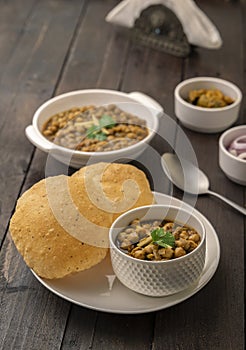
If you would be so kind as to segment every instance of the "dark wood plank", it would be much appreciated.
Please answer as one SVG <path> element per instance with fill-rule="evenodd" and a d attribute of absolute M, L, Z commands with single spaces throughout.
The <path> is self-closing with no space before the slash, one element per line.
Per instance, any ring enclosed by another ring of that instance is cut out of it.
<path fill-rule="evenodd" d="M 32 112 L 45 99 L 55 94 L 74 89 L 101 87 L 120 89 L 126 91 L 141 90 L 159 101 L 174 120 L 173 105 L 173 89 L 182 78 L 195 75 L 215 75 L 231 79 L 245 90 L 242 79 L 242 57 L 236 56 L 236 62 L 231 59 L 231 50 L 238 53 L 240 40 L 236 43 L 233 38 L 241 33 L 239 15 L 239 2 L 223 2 L 216 0 L 212 3 L 204 0 L 197 1 L 219 27 L 226 40 L 226 45 L 219 51 L 207 51 L 199 48 L 186 62 L 185 71 L 182 71 L 182 60 L 130 43 L 127 32 L 104 22 L 104 16 L 118 1 L 87 1 L 85 8 L 81 2 L 53 1 L 38 2 L 30 13 L 26 26 L 36 30 L 23 34 L 21 41 L 28 52 L 39 36 L 38 30 L 42 28 L 41 19 L 51 16 L 48 12 L 55 7 L 59 14 L 50 27 L 49 38 L 45 34 L 40 47 L 32 52 L 33 59 L 29 60 L 17 45 L 18 58 L 14 55 L 8 64 L 7 70 L 13 84 L 7 85 L 11 95 L 2 101 L 2 116 L 11 115 L 17 124 L 13 137 L 20 138 L 21 149 L 11 148 L 6 129 L 1 134 L 0 144 L 6 154 L 10 149 L 15 173 L 8 181 L 8 188 L 3 192 L 5 201 L 3 227 L 4 230 L 19 191 L 24 190 L 45 176 L 46 154 L 36 150 L 29 169 L 28 167 L 33 149 L 20 130 L 31 121 Z M 0 280 L 1 314 L 6 315 L 0 321 L 0 348 L 7 349 L 89 349 L 116 349 L 184 349 L 243 349 L 243 222 L 240 216 L 214 198 L 203 197 L 198 199 L 198 208 L 208 216 L 218 232 L 221 241 L 222 253 L 219 270 L 206 287 L 192 298 L 172 308 L 151 314 L 130 316 L 100 313 L 72 305 L 49 292 L 36 281 L 9 240 L 6 236 L 0 255 Z M 199 164 L 210 175 L 213 188 L 243 204 L 242 188 L 226 179 L 218 167 L 216 149 L 218 135 L 202 135 L 185 130 L 199 158 Z M 158 151 L 158 155 L 147 164 L 156 181 L 154 188 L 163 192 L 169 191 L 169 184 L 160 175 L 159 154 L 171 149 L 163 137 L 167 131 L 162 119 L 161 126 L 162 137 L 156 137 L 152 144 Z M 50 175 L 73 171 L 54 161 L 49 169 Z M 73 25 L 66 22 L 66 39 L 59 37 L 61 23 L 65 19 L 73 20 Z M 233 250 L 228 239 L 232 237 L 225 216 L 235 228 Z M 13 87 L 15 73 L 22 69 L 17 78 L 19 85 Z M 5 62 L 11 51 L 5 42 Z M 139 158 L 139 166 L 146 164 L 146 160 Z M 55 38 L 59 44 L 59 49 L 53 45 Z M 22 120 L 18 121 L 20 108 L 22 112 Z M 52 58 L 47 57 L 47 52 L 52 52 Z M 6 179 L 7 169 L 2 175 Z M 34 27 L 34 19 L 39 23 Z M 243 112 L 239 122 L 243 122 Z M 232 32 L 226 31 L 229 26 Z M 229 58 L 224 62 L 223 57 Z"/>
<path fill-rule="evenodd" d="M 156 50 L 143 47 L 134 42 L 132 42 L 126 67 L 122 88 L 125 91 L 133 91 L 141 89 L 142 92 L 154 98 L 163 106 L 164 110 L 167 114 L 171 115 L 173 111 L 173 91 L 178 82 L 179 83 L 182 70 L 182 59 L 160 52 Z"/>
<path fill-rule="evenodd" d="M 88 5 L 86 14 L 83 18 L 86 23 L 86 36 L 83 32 L 78 31 L 78 35 L 79 39 L 74 41 L 74 44 L 71 49 L 71 55 L 66 64 L 65 72 L 61 82 L 58 87 L 56 93 L 67 90 L 67 86 L 71 86 L 69 90 L 82 87 L 79 84 L 87 84 L 87 68 L 82 66 L 81 72 L 85 72 L 78 81 L 77 76 L 73 82 L 69 81 L 73 77 L 74 61 L 74 52 L 77 51 L 79 53 L 88 49 L 88 42 L 86 37 L 90 38 L 95 30 L 95 24 L 92 19 L 95 18 L 95 11 L 102 4 L 94 2 Z M 102 85 L 110 79 L 113 88 L 118 87 L 122 74 L 120 70 L 109 71 L 112 64 L 112 57 L 115 57 L 115 67 L 117 62 L 119 69 L 119 48 L 116 48 L 114 55 L 114 45 L 112 45 L 112 41 L 116 40 L 114 32 L 111 27 L 112 39 L 108 41 L 107 36 L 107 30 L 105 36 L 101 36 L 100 40 L 104 40 L 105 46 L 100 47 L 97 55 L 94 59 L 94 63 L 98 62 L 99 72 L 95 71 L 90 77 L 93 87 L 97 86 L 97 81 L 101 81 Z M 90 338 L 89 334 L 93 334 L 94 330 L 93 321 L 88 327 L 88 315 L 97 314 L 82 308 L 75 308 L 76 312 L 71 313 L 63 341 L 64 348 L 74 346 L 75 348 L 80 341 L 87 346 L 87 342 Z M 46 156 L 41 151 L 36 151 L 29 171 L 22 189 L 22 191 L 26 189 L 45 176 Z M 54 161 L 49 168 L 49 175 L 67 172 L 67 168 Z M 104 61 L 104 57 L 110 48 L 112 48 L 110 58 L 108 64 L 104 63 L 103 70 L 103 74 L 100 73 L 101 69 L 100 64 Z M 56 312 L 56 301 L 50 298 L 49 303 L 50 312 Z M 27 348 L 31 348 L 29 343 L 24 337 L 18 343 Z M 35 315 L 31 314 L 29 319 L 26 321 L 29 326 L 31 323 L 36 324 L 35 319 Z M 29 327 L 28 331 L 28 335 L 33 341 L 35 330 Z M 81 334 L 81 320 L 87 322 L 87 328 L 84 326 L 84 333 Z M 37 347 L 42 346 L 42 340 L 39 336 L 35 343 Z M 28 273 L 28 269 L 23 263 L 23 273 Z M 67 313 L 62 319 L 63 325 L 66 324 Z M 3 258 L 6 253 L 6 248 L 4 244 L 2 252 Z M 104 11 L 106 13 L 112 6 L 112 1 Z M 45 296 L 48 292 L 44 288 L 40 287 Z M 9 322 L 13 322 L 13 315 L 10 314 Z M 60 340 L 56 337 L 57 347 L 59 347 Z M 4 299 L 8 307 L 10 307 L 9 301 Z M 16 274 L 20 274 L 20 270 L 16 269 Z M 10 339 L 8 332 L 5 339 Z M 33 277 L 29 276 L 30 281 L 33 281 Z M 55 300 L 60 298 L 52 296 Z M 63 327 L 60 329 L 61 333 L 64 329 Z M 50 339 L 48 334 L 47 342 Z M 15 259 L 14 255 L 11 259 Z M 81 25 L 84 25 L 82 20 Z M 122 64 L 125 64 L 123 59 Z M 17 302 L 15 307 L 18 307 Z M 77 66 L 76 71 L 79 69 Z M 16 340 L 16 345 L 18 344 Z"/>
<path fill-rule="evenodd" d="M 107 27 L 99 39 L 106 44 L 98 50 L 96 45 L 91 52 L 97 51 L 97 55 L 94 59 L 94 64 L 100 66 L 103 60 L 102 70 L 89 72 L 90 76 L 89 81 L 92 86 L 85 86 L 88 82 L 87 78 L 87 67 L 75 68 L 85 72 L 79 78 L 73 79 L 74 61 L 77 61 L 77 55 L 87 49 L 89 38 L 93 35 L 95 28 L 95 24 L 93 21 L 95 11 L 98 7 L 103 5 L 99 2 L 94 1 L 88 5 L 86 14 L 82 27 L 86 24 L 86 33 L 82 30 L 78 29 L 78 36 L 71 51 L 71 56 L 68 60 L 63 78 L 58 87 L 57 92 L 62 92 L 68 89 L 74 89 L 82 87 L 105 87 L 104 83 L 111 88 L 120 88 L 121 77 L 124 67 L 128 44 L 128 37 L 123 39 L 127 41 L 121 44 L 126 48 L 121 53 L 121 59 L 119 62 L 119 38 L 121 34 L 115 33 L 113 27 L 108 34 Z M 112 316 L 126 327 L 126 319 L 124 316 L 104 315 L 99 315 L 97 321 L 95 330 L 94 328 L 95 316 L 98 313 L 79 307 L 73 306 L 66 329 L 62 345 L 62 349 L 73 348 L 78 348 L 85 349 L 92 345 L 101 348 L 101 334 L 104 333 L 104 328 L 111 329 L 113 321 L 118 329 L 116 322 L 112 320 Z M 28 187 L 40 177 L 40 172 L 36 169 L 44 169 L 46 158 L 40 152 L 36 152 L 25 184 Z M 151 343 L 151 337 L 153 326 L 153 315 L 147 317 L 140 315 L 138 319 L 141 325 L 145 324 L 150 326 L 148 331 L 145 337 L 141 336 L 141 340 L 136 338 L 143 348 L 147 348 L 146 339 L 148 339 L 147 345 Z M 50 166 L 50 176 L 60 172 L 67 173 L 66 167 L 61 166 L 57 163 L 51 161 Z M 124 341 L 125 333 L 124 328 L 120 327 L 118 332 L 121 337 L 121 342 L 123 345 L 133 341 L 128 338 Z M 104 12 L 100 11 L 101 15 L 97 20 L 102 26 L 106 26 L 102 20 L 107 12 L 112 6 L 112 1 L 110 7 L 105 7 Z M 135 317 L 129 317 L 126 328 L 135 330 Z M 103 335 L 104 341 L 108 345 L 112 343 L 112 336 L 115 332 Z M 118 44 L 112 45 L 113 40 L 116 40 Z M 111 70 L 111 66 L 119 68 Z M 99 335 L 94 337 L 94 332 Z M 49 307 L 53 308 L 52 303 Z M 139 333 L 142 327 L 139 327 Z"/>
<path fill-rule="evenodd" d="M 70 316 L 65 337 L 61 348 L 62 350 L 71 349 L 79 349 L 84 350 L 89 348 L 98 349 L 138 349 L 140 345 L 142 349 L 149 349 L 152 343 L 153 329 L 155 316 L 154 314 L 148 315 L 135 315 L 131 316 L 125 315 L 118 315 L 103 313 L 97 313 L 94 311 L 82 309 L 76 306 L 73 306 Z"/>
<path fill-rule="evenodd" d="M 98 75 L 97 70 L 89 71 L 89 83 L 94 87 L 98 85 L 105 87 L 105 83 L 110 88 L 120 87 L 121 77 L 125 59 L 124 56 L 127 52 L 128 42 L 126 41 L 123 46 L 125 49 L 121 55 L 121 60 L 119 61 L 119 33 L 115 34 L 111 28 L 111 36 L 110 40 L 106 40 L 108 36 L 107 27 L 102 35 L 100 41 L 107 43 L 104 49 L 100 49 L 94 61 L 95 64 L 100 66 L 102 60 L 106 53 L 108 61 L 104 59 L 104 63 L 102 68 L 103 72 Z M 94 24 L 93 19 L 95 6 L 102 6 L 95 1 L 88 6 L 86 17 L 83 19 L 86 24 L 86 33 L 82 30 L 78 30 L 78 37 L 72 49 L 72 54 L 68 61 L 63 79 L 59 85 L 58 90 L 60 92 L 66 91 L 70 86 L 74 89 L 81 87 L 92 87 L 84 85 L 88 83 L 87 76 L 87 68 L 81 65 L 81 70 L 85 73 L 77 79 L 73 79 L 74 61 L 79 62 L 77 56 L 87 48 L 88 41 L 94 31 Z M 90 325 L 85 327 L 83 320 L 85 310 L 82 308 L 73 307 L 69 320 L 63 342 L 63 348 L 80 346 L 81 349 L 86 348 L 90 339 L 92 330 Z M 93 346 L 100 348 L 102 334 L 105 343 L 112 347 L 112 336 L 115 332 L 111 331 L 105 335 L 104 329 L 112 330 L 112 324 L 116 325 L 122 346 L 133 344 L 135 338 L 131 337 L 124 340 L 125 336 L 125 324 L 135 333 L 135 325 L 136 321 L 134 317 L 130 317 L 127 322 L 125 316 L 118 316 L 117 319 L 124 327 L 118 327 L 116 322 L 113 321 L 114 315 L 103 316 L 99 316 L 95 330 L 96 334 Z M 153 314 L 146 317 L 138 316 L 139 323 L 148 325 L 148 332 L 144 332 L 145 336 L 141 335 L 141 340 L 136 336 L 138 346 L 140 343 L 143 348 L 147 348 L 151 342 L 152 331 L 153 327 Z M 30 170 L 30 178 L 33 179 L 32 175 L 33 167 L 36 168 L 38 160 L 36 154 L 34 158 L 33 164 Z M 113 46 L 111 42 L 115 40 L 115 35 L 117 38 L 117 43 Z M 119 68 L 111 70 L 111 66 Z M 101 24 L 100 19 L 96 20 Z M 142 327 L 137 331 L 140 332 Z M 82 318 L 82 324 L 80 321 Z M 127 36 L 125 39 L 128 40 Z"/>
<path fill-rule="evenodd" d="M 9 2 L 2 0 L 0 2 L 1 13 L 0 11 L 0 45 L 1 49 L 0 62 L 0 77 L 6 76 L 6 67 L 9 62 L 15 54 L 15 50 L 22 35 L 23 35 L 25 26 L 26 23 L 33 10 L 33 8 L 36 4 L 38 0 L 27 0 L 24 7 L 21 1 L 16 2 L 12 2 L 12 6 L 9 6 Z"/>
<path fill-rule="evenodd" d="M 8 129 L 11 118 L 9 118 L 9 114 L 5 113 L 13 97 L 12 90 L 17 88 L 15 85 L 16 81 L 12 79 L 10 73 L 13 69 L 14 65 L 12 65 L 10 70 L 8 67 L 14 60 L 16 64 L 15 57 L 14 57 L 17 50 L 17 46 L 23 35 L 25 27 L 36 3 L 37 2 L 32 0 L 26 1 L 26 5 L 22 10 L 22 6 L 21 2 L 15 2 L 11 8 L 5 0 L 0 2 L 1 9 L 0 14 L 0 52 L 1 50 L 0 59 L 0 87 L 1 91 L 0 102 L 0 140 L 1 146 L 4 145 L 6 141 L 2 144 L 1 142 L 4 138 L 2 129 Z M 3 167 L 6 167 L 9 163 L 9 159 L 8 152 L 6 152 L 7 148 L 1 147 L 1 151 L 0 158 L 2 167 L 1 172 L 1 183 L 0 187 L 1 191 L 0 208 L 1 219 L 0 220 L 0 241 L 5 231 L 5 227 L 9 217 L 9 215 L 13 207 L 8 210 L 8 202 L 15 202 L 16 194 L 11 197 L 11 193 L 6 191 L 6 179 Z M 8 183 L 9 185 L 12 179 L 9 176 Z"/>
<path fill-rule="evenodd" d="M 199 349 L 235 349 L 234 345 L 234 341 L 226 336 L 227 332 L 231 333 L 232 321 L 230 320 L 221 328 L 221 320 L 227 312 L 228 305 L 221 300 L 220 290 L 214 277 L 206 287 L 197 294 L 184 302 L 162 312 L 157 313 L 153 350 L 180 349 L 190 349 L 194 350 Z M 238 342 L 239 346 L 238 349 L 242 349 L 243 343 Z M 223 280 L 223 277 L 218 273 L 220 279 Z"/>
<path fill-rule="evenodd" d="M 79 306 L 73 305 L 71 309 L 71 313 L 70 313 L 66 331 L 60 350 L 75 350 L 77 349 L 84 350 L 92 348 L 94 338 L 95 330 L 98 314 L 96 311 L 90 310 Z"/>
<path fill-rule="evenodd" d="M 6 228 L 17 198 L 22 189 L 33 151 L 33 147 L 26 139 L 24 132 L 25 126 L 31 122 L 33 112 L 43 101 L 52 96 L 59 78 L 81 13 L 83 9 L 83 1 L 74 1 L 72 6 L 66 1 L 51 1 L 40 2 L 29 10 L 29 16 L 18 15 L 16 5 L 13 7 L 20 33 L 15 45 L 14 53 L 12 56 L 8 47 L 1 47 L 9 58 L 5 65 L 0 85 L 0 104 L 1 118 L 0 141 L 1 181 L 0 185 L 2 210 L 1 221 L 1 239 L 6 238 L 1 248 L 0 260 L 1 262 L 0 281 L 1 316 L 0 321 L 0 348 L 7 349 L 15 349 L 20 348 L 31 349 L 46 348 L 59 349 L 70 308 L 70 304 L 50 293 L 37 283 L 32 275 L 9 240 L 9 236 L 5 236 Z M 36 167 L 33 174 L 33 181 L 43 176 L 43 168 Z M 8 5 L 10 11 L 6 12 L 5 23 L 13 22 L 10 3 Z M 21 7 L 26 7 L 24 3 L 18 2 Z M 61 37 L 61 27 L 65 31 Z"/>
<path fill-rule="evenodd" d="M 66 324 L 66 320 L 70 309 L 70 304 L 50 293 L 41 286 L 33 277 L 31 272 L 26 266 L 9 236 L 6 237 L 3 249 L 6 255 L 0 254 L 1 269 L 0 280 L 1 312 L 0 325 L 0 349 L 38 349 L 42 347 L 46 349 L 58 349 L 61 342 Z"/>
<path fill-rule="evenodd" d="M 124 62 L 128 48 L 128 40 L 125 40 L 125 36 L 119 32 L 115 31 L 113 26 L 105 22 L 105 15 L 119 2 L 115 0 L 99 1 L 101 0 L 94 0 L 89 2 L 82 22 L 79 28 L 70 54 L 68 60 L 67 65 L 56 93 L 59 94 L 63 92 L 79 89 L 94 88 L 103 88 L 118 89 L 123 72 Z"/>
<path fill-rule="evenodd" d="M 143 48 L 131 43 L 129 33 L 124 29 L 118 29 L 104 21 L 105 16 L 110 9 L 116 4 L 116 1 L 107 1 L 107 6 L 103 5 L 101 1 L 93 1 L 87 9 L 86 16 L 84 21 L 80 29 L 69 59 L 68 64 L 69 69 L 66 69 L 61 82 L 59 85 L 57 93 L 59 93 L 73 89 L 86 88 L 93 88 L 97 87 L 102 88 L 119 89 L 126 92 L 140 90 L 155 98 L 164 106 L 164 110 L 168 112 L 172 107 L 172 98 L 170 92 L 178 82 L 175 78 L 175 72 L 181 69 L 181 60 L 168 55 L 164 55 L 156 51 Z M 159 134 L 153 141 L 147 152 L 142 156 L 134 164 L 143 169 L 149 169 L 149 178 L 152 184 L 152 188 L 157 191 L 168 192 L 169 184 L 160 166 L 160 158 L 158 152 L 154 151 L 153 146 L 154 148 L 157 144 L 162 153 L 168 146 L 164 137 L 159 135 L 171 131 L 166 129 L 165 121 L 161 120 Z M 102 30 L 95 33 L 94 27 L 99 25 Z M 100 15 L 95 19 L 94 15 L 95 11 Z M 98 52 L 95 58 L 90 55 L 95 55 L 94 52 Z M 78 76 L 77 71 L 84 72 Z M 154 91 L 162 92 L 155 95 Z M 171 70 L 166 70 L 167 65 Z M 172 136 L 174 141 L 175 135 Z M 148 64 L 151 60 L 152 64 Z M 147 83 L 151 80 L 151 84 Z"/>
<path fill-rule="evenodd" d="M 140 349 L 147 350 L 151 348 L 152 344 L 153 330 L 155 318 L 155 314 L 135 315 L 113 315 L 100 313 L 98 316 L 98 320 L 97 325 L 95 330 L 95 334 L 93 344 L 93 349 L 98 350 L 103 348 L 108 349 L 117 349 L 121 350 L 130 349 Z"/>
<path fill-rule="evenodd" d="M 160 156 L 165 152 L 172 151 L 176 135 L 175 117 L 173 115 L 173 91 L 180 79 L 182 68 L 182 60 L 173 56 L 168 55 L 155 50 L 139 46 L 136 42 L 132 42 L 126 67 L 124 78 L 122 84 L 123 91 L 140 91 L 156 99 L 162 106 L 166 115 L 160 118 L 160 125 L 158 134 L 151 143 L 146 153 L 140 157 L 139 162 L 142 162 L 149 171 L 151 175 L 154 190 L 167 194 L 170 190 L 170 184 L 161 167 L 161 160 Z"/>
<path fill-rule="evenodd" d="M 32 155 L 33 148 L 26 138 L 24 132 L 25 126 L 31 123 L 33 113 L 42 102 L 52 96 L 57 81 L 79 17 L 80 12 L 83 6 L 83 2 L 76 0 L 71 7 L 66 1 L 45 1 L 32 7 L 28 16 L 18 15 L 19 11 L 14 7 L 21 34 L 17 43 L 15 42 L 14 54 L 10 55 L 8 47 L 3 46 L 0 52 L 6 52 L 9 59 L 5 65 L 0 83 L 0 113 L 1 117 L 0 140 L 0 146 L 1 180 L 0 185 L 1 199 L 0 240 L 2 240 L 9 218 L 13 209 Z M 4 23 L 13 22 L 12 13 L 10 10 L 3 19 Z M 60 28 L 64 28 L 64 34 L 60 36 Z M 8 35 L 7 31 L 1 35 Z"/>
<path fill-rule="evenodd" d="M 244 317 L 244 300 L 243 289 L 244 281 L 243 264 L 244 254 L 243 217 L 228 206 L 222 202 L 212 197 L 204 196 L 198 198 L 196 207 L 211 221 L 217 231 L 221 246 L 221 259 L 218 271 L 208 286 L 195 297 L 176 308 L 175 313 L 177 319 L 186 319 L 183 330 L 191 335 L 187 341 L 183 336 L 181 342 L 175 330 L 170 329 L 170 343 L 178 348 L 179 340 L 182 345 L 187 344 L 192 349 L 224 349 L 225 345 L 227 349 L 243 349 L 244 339 L 243 321 Z M 205 1 L 197 2 L 214 21 L 218 27 L 224 40 L 223 47 L 219 50 L 214 51 L 198 48 L 186 61 L 184 78 L 195 76 L 216 76 L 230 80 L 239 86 L 244 92 L 242 72 L 243 54 L 241 45 L 242 37 L 242 26 L 240 8 L 238 3 L 229 2 L 222 5 L 220 1 L 214 1 L 212 5 Z M 218 164 L 218 141 L 220 134 L 202 134 L 193 132 L 183 128 L 187 136 L 190 140 L 196 153 L 199 165 L 209 176 L 212 189 L 243 205 L 244 204 L 243 187 L 233 183 L 223 174 Z M 157 322 L 157 337 L 161 338 L 161 332 L 164 321 L 164 327 L 166 323 L 160 312 L 161 323 Z M 199 329 L 193 332 L 189 331 L 189 327 L 199 324 Z M 246 109 L 244 103 L 238 123 L 244 122 L 242 111 Z M 233 250 L 231 244 L 228 244 L 228 238 L 232 236 L 232 225 L 233 227 Z M 162 349 L 162 343 L 160 338 L 160 343 L 156 341 L 156 349 Z M 175 195 L 182 196 L 181 191 L 175 191 Z M 177 140 L 181 143 L 178 133 Z M 191 308 L 197 312 L 190 312 Z M 238 54 L 232 56 L 232 52 Z"/>

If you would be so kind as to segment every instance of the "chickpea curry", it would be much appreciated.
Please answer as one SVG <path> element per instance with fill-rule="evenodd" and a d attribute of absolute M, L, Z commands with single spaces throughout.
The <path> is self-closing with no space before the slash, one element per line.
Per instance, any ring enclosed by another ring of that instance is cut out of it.
<path fill-rule="evenodd" d="M 188 226 L 182 226 L 172 221 L 167 220 L 163 221 L 154 220 L 141 222 L 139 219 L 135 219 L 122 231 L 117 236 L 116 244 L 119 249 L 125 253 L 135 258 L 143 260 L 156 261 L 168 260 L 178 258 L 187 254 L 194 250 L 199 244 L 201 240 L 200 234 L 194 229 Z"/>
<path fill-rule="evenodd" d="M 145 138 L 148 134 L 148 129 L 146 126 L 146 121 L 136 116 L 122 110 L 112 103 L 111 105 L 105 106 L 93 106 L 75 107 L 52 116 L 48 120 L 43 126 L 42 133 L 47 139 L 56 144 L 71 149 L 87 152 L 100 152 L 117 150 L 123 148 L 133 145 Z"/>

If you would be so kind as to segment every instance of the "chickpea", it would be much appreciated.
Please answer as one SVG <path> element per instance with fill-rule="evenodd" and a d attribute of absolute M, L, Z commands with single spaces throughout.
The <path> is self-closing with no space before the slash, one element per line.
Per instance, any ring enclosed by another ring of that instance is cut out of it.
<path fill-rule="evenodd" d="M 48 136 L 52 135 L 52 132 L 50 130 L 46 130 L 42 133 L 46 136 Z"/>
<path fill-rule="evenodd" d="M 137 226 L 140 222 L 140 220 L 138 219 L 136 219 L 131 222 L 131 226 Z"/>
<path fill-rule="evenodd" d="M 136 231 L 136 232 L 141 240 L 143 238 L 146 237 L 147 233 L 147 230 L 140 226 L 137 226 Z"/>
<path fill-rule="evenodd" d="M 142 226 L 146 229 L 150 229 L 151 225 L 149 224 L 143 224 Z"/>
<path fill-rule="evenodd" d="M 195 242 L 199 242 L 200 241 L 200 237 L 199 234 L 195 233 L 191 235 L 190 235 L 189 239 Z"/>
<path fill-rule="evenodd" d="M 173 255 L 173 250 L 170 246 L 170 248 L 163 248 L 159 249 L 159 253 L 162 258 L 164 258 L 171 259 Z"/>
<path fill-rule="evenodd" d="M 57 121 L 53 121 L 52 124 L 54 127 L 59 128 L 59 122 Z"/>
<path fill-rule="evenodd" d="M 123 249 L 128 249 L 128 247 L 132 246 L 132 243 L 127 239 L 126 239 L 122 242 L 121 247 Z"/>
<path fill-rule="evenodd" d="M 124 240 L 127 236 L 126 232 L 122 231 L 124 232 L 120 232 L 118 236 L 118 240 L 121 242 L 125 241 Z"/>
<path fill-rule="evenodd" d="M 61 122 L 59 126 L 61 128 L 59 129 L 63 129 L 66 125 L 66 122 L 64 121 L 65 122 Z"/>
<path fill-rule="evenodd" d="M 145 257 L 145 252 L 142 250 L 138 250 L 134 252 L 133 256 L 138 259 L 144 259 Z"/>
<path fill-rule="evenodd" d="M 124 231 L 128 234 L 129 234 L 135 231 L 134 230 L 133 228 L 128 228 Z"/>
<path fill-rule="evenodd" d="M 186 254 L 185 250 L 181 247 L 177 247 L 174 252 L 174 254 L 175 258 L 176 258 L 186 255 Z"/>
<path fill-rule="evenodd" d="M 154 245 L 152 244 L 148 244 L 150 245 L 145 246 L 143 250 L 146 251 L 144 252 L 148 254 L 153 253 L 153 251 Z"/>
<path fill-rule="evenodd" d="M 185 247 L 187 240 L 186 240 L 182 238 L 179 239 L 175 241 L 175 245 L 178 247 Z"/>
<path fill-rule="evenodd" d="M 108 105 L 108 110 L 111 111 L 115 109 L 116 107 L 116 105 L 115 104 L 112 104 Z"/>
<path fill-rule="evenodd" d="M 195 241 L 189 240 L 190 245 L 189 250 L 190 251 L 194 250 L 197 246 L 198 245 L 194 242 Z"/>
<path fill-rule="evenodd" d="M 168 231 L 172 229 L 174 225 L 174 223 L 170 222 L 168 223 L 166 223 L 163 228 L 165 230 L 163 231 Z"/>
<path fill-rule="evenodd" d="M 142 226 L 138 225 L 136 227 L 136 232 L 138 233 L 142 233 L 142 232 L 146 233 L 146 228 L 145 230 Z"/>
<path fill-rule="evenodd" d="M 161 261 L 161 257 L 158 250 L 158 246 L 156 250 L 154 247 L 153 252 L 153 254 L 155 258 L 155 260 L 159 261 L 160 259 Z"/>
<path fill-rule="evenodd" d="M 147 256 L 146 256 L 148 260 L 154 260 L 155 259 L 154 254 L 150 253 L 151 254 L 147 254 Z"/>
<path fill-rule="evenodd" d="M 173 234 L 175 238 L 175 239 L 179 239 L 180 233 L 181 233 L 183 229 L 184 228 L 179 226 L 177 227 L 176 227 L 173 233 Z"/>
<path fill-rule="evenodd" d="M 136 135 L 134 133 L 130 132 L 131 133 L 127 133 L 127 137 L 133 139 L 137 138 L 136 137 Z"/>
<path fill-rule="evenodd" d="M 133 232 L 128 235 L 128 240 L 133 243 L 135 243 L 139 241 L 139 237 L 137 233 L 135 232 Z"/>
<path fill-rule="evenodd" d="M 180 237 L 184 239 L 187 239 L 188 238 L 188 234 L 187 231 L 183 230 L 180 234 Z"/>

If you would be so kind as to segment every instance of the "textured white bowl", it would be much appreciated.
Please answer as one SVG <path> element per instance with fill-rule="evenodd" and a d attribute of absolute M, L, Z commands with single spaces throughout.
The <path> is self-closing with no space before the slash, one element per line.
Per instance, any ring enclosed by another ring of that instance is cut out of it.
<path fill-rule="evenodd" d="M 200 276 L 204 267 L 205 261 L 206 246 L 205 235 L 205 227 L 196 215 L 175 206 L 157 205 L 140 207 L 129 211 L 121 215 L 113 224 L 109 233 L 111 258 L 113 269 L 117 277 L 125 286 L 134 291 L 149 296 L 164 296 L 173 294 L 183 290 L 192 285 Z M 201 242 L 195 250 L 188 254 L 182 257 L 167 261 L 146 261 L 137 259 L 130 256 L 121 251 L 116 245 L 116 240 L 117 234 L 125 228 L 133 220 L 137 218 L 148 220 L 163 219 L 164 217 L 190 226 L 197 230 L 201 236 Z"/>
<path fill-rule="evenodd" d="M 242 135 L 246 135 L 246 125 L 242 125 L 230 129 L 223 133 L 219 140 L 219 165 L 222 170 L 227 176 L 228 178 L 237 183 L 246 186 L 246 160 L 240 159 L 230 153 L 227 149 L 233 140 Z"/>
<path fill-rule="evenodd" d="M 159 124 L 159 117 L 163 112 L 162 107 L 154 100 L 150 97 L 142 93 L 138 92 L 125 93 L 113 90 L 95 89 L 79 90 L 66 93 L 53 98 L 42 104 L 34 114 L 32 124 L 26 128 L 26 137 L 38 148 L 54 157 L 63 163 L 71 166 L 75 168 L 79 168 L 89 162 L 101 162 L 99 161 L 111 162 L 119 160 L 122 162 L 136 158 L 145 150 L 148 144 L 158 130 Z M 120 108 L 128 112 L 136 115 L 145 120 L 149 129 L 149 133 L 147 137 L 134 145 L 119 150 L 104 152 L 87 152 L 77 151 L 56 145 L 48 140 L 43 136 L 41 131 L 44 124 L 51 116 L 57 113 L 71 108 L 77 106 L 91 105 L 100 106 L 110 104 L 115 104 Z"/>
<path fill-rule="evenodd" d="M 230 82 L 222 79 L 210 77 L 198 77 L 185 80 L 176 86 L 174 93 L 175 111 L 176 116 L 182 123 L 186 127 L 192 130 L 205 133 L 213 133 L 220 132 L 226 129 L 234 123 L 235 123 L 238 118 L 242 98 L 242 94 L 240 90 L 237 86 Z M 231 105 L 220 108 L 206 108 L 193 105 L 187 101 L 189 92 L 198 89 L 219 89 L 224 94 L 229 96 L 235 100 Z"/>

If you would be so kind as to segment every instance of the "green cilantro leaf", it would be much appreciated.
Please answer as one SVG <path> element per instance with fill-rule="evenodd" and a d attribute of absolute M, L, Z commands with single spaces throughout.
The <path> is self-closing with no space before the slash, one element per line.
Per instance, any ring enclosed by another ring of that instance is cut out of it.
<path fill-rule="evenodd" d="M 157 228 L 151 232 L 151 234 L 153 241 L 154 242 L 159 245 L 166 248 L 170 247 L 174 247 L 175 243 L 175 238 L 171 232 L 165 232 L 163 228 Z"/>
<path fill-rule="evenodd" d="M 99 125 L 101 129 L 104 128 L 112 128 L 116 123 L 113 118 L 105 114 L 99 119 Z"/>
<path fill-rule="evenodd" d="M 101 130 L 104 128 L 112 128 L 116 123 L 111 117 L 107 115 L 103 115 L 99 120 L 99 125 L 93 125 L 89 128 L 88 129 L 85 136 L 91 139 L 96 139 L 100 141 L 103 141 L 107 139 L 107 135 Z"/>
<path fill-rule="evenodd" d="M 105 133 L 101 132 L 95 135 L 97 136 L 95 138 L 99 141 L 103 141 L 107 139 L 107 135 Z"/>
<path fill-rule="evenodd" d="M 100 130 L 100 127 L 95 125 L 93 125 L 87 130 L 86 135 L 87 137 L 92 139 L 96 138 L 97 134 L 97 132 L 101 131 Z"/>

